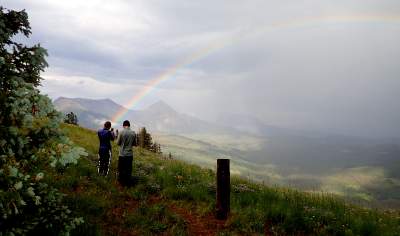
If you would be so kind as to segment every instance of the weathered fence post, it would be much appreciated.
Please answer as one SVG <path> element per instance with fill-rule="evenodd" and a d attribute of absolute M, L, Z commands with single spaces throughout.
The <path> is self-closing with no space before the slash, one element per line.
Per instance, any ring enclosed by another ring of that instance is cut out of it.
<path fill-rule="evenodd" d="M 216 201 L 216 218 L 219 219 L 227 219 L 228 215 L 230 211 L 230 164 L 229 159 L 217 159 L 217 189 L 216 196 L 217 200 Z"/>

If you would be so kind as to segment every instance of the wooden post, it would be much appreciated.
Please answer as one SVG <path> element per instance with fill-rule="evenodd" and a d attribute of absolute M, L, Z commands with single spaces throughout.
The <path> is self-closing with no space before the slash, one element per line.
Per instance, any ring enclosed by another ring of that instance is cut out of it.
<path fill-rule="evenodd" d="M 222 220 L 227 218 L 230 211 L 230 164 L 229 159 L 217 159 L 217 186 L 216 199 L 217 197 L 216 204 L 216 218 Z"/>

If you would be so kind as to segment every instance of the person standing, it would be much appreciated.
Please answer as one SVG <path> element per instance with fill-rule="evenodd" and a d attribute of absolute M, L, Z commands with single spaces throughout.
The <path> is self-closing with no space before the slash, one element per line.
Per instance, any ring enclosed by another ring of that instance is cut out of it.
<path fill-rule="evenodd" d="M 105 121 L 103 129 L 98 130 L 97 134 L 98 134 L 100 144 L 99 147 L 99 154 L 98 173 L 101 175 L 106 176 L 108 175 L 109 167 L 111 159 L 111 141 L 115 140 L 115 135 L 112 128 L 111 127 L 111 122 L 109 121 Z"/>
<path fill-rule="evenodd" d="M 136 139 L 136 135 L 134 131 L 130 129 L 130 123 L 127 119 L 123 123 L 123 130 L 119 133 L 117 141 L 119 148 L 118 172 L 118 181 L 123 185 L 129 185 L 131 180 L 132 171 L 133 153 L 133 146 L 137 146 Z"/>

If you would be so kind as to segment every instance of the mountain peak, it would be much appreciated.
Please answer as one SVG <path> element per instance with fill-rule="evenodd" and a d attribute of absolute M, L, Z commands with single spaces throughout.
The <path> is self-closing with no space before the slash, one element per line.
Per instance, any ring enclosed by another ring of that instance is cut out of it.
<path fill-rule="evenodd" d="M 70 100 L 72 99 L 65 97 L 61 96 L 59 97 L 55 99 L 54 98 L 54 102 L 65 101 L 66 100 Z"/>
<path fill-rule="evenodd" d="M 176 113 L 176 111 L 169 105 L 163 101 L 161 100 L 160 100 L 146 108 L 146 110 L 153 111 L 153 112 L 168 113 Z"/>
<path fill-rule="evenodd" d="M 109 98 L 98 99 L 86 98 L 70 98 L 61 96 L 54 100 L 55 103 L 66 102 L 74 102 L 82 104 L 89 104 L 91 105 L 96 104 L 100 104 L 106 107 L 111 106 L 121 107 L 121 105 L 120 105 L 111 99 Z"/>

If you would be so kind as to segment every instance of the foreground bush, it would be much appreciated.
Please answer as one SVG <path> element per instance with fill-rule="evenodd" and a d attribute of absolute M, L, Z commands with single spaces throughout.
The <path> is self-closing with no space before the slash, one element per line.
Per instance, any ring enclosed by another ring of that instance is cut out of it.
<path fill-rule="evenodd" d="M 70 163 L 76 163 L 79 156 L 85 154 L 83 149 L 72 146 L 71 142 L 63 135 L 59 127 L 61 116 L 54 108 L 49 98 L 40 94 L 37 88 L 41 80 L 40 73 L 47 65 L 45 59 L 46 51 L 39 45 L 28 47 L 13 40 L 17 34 L 22 34 L 27 37 L 31 34 L 27 14 L 23 11 L 18 12 L 0 7 L 0 137 L 0 235 L 41 234 L 50 234 L 55 235 L 66 234 L 83 220 L 74 216 L 67 206 L 63 205 L 63 194 L 52 186 L 52 180 L 48 177 L 58 171 L 64 170 Z"/>

